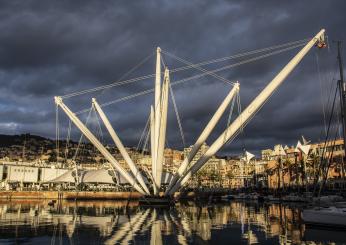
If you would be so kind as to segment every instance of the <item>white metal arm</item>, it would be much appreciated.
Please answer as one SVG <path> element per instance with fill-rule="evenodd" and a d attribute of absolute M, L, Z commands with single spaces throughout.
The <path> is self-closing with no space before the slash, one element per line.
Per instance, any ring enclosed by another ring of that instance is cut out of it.
<path fill-rule="evenodd" d="M 156 183 L 159 190 L 161 183 L 162 171 L 163 167 L 164 157 L 164 149 L 166 141 L 167 116 L 168 106 L 168 95 L 170 78 L 169 77 L 169 71 L 167 67 L 165 70 L 164 77 L 164 81 L 162 89 L 160 115 L 159 133 L 159 137 L 156 155 L 157 153 L 156 162 Z"/>
<path fill-rule="evenodd" d="M 55 97 L 55 102 L 67 115 L 71 120 L 81 131 L 88 139 L 101 153 L 113 166 L 137 191 L 144 195 L 146 194 L 137 183 L 135 179 L 124 169 L 122 167 L 111 154 L 102 144 L 92 133 L 79 119 L 63 102 L 61 97 Z"/>
<path fill-rule="evenodd" d="M 154 135 L 154 139 L 153 150 L 154 154 L 152 156 L 152 175 L 154 179 L 154 183 L 157 187 L 159 185 L 157 182 L 156 178 L 157 168 L 157 153 L 159 141 L 160 126 L 161 116 L 160 112 L 161 104 L 161 50 L 158 46 L 156 53 L 157 52 L 156 61 L 156 65 L 155 86 L 155 91 L 154 112 L 154 131 L 150 132 Z M 154 188 L 154 195 L 158 194 L 157 192 L 157 188 Z"/>
<path fill-rule="evenodd" d="M 155 115 L 153 106 L 151 106 L 150 119 L 150 129 L 151 143 L 151 147 L 152 165 L 152 169 L 154 166 L 154 155 L 156 154 L 155 151 L 155 135 L 154 130 L 155 132 L 155 125 L 154 127 L 155 121 Z M 152 178 L 154 194 L 157 194 L 158 192 L 157 186 L 155 181 L 155 177 L 152 175 L 155 173 L 153 169 L 152 170 L 151 176 Z"/>
<path fill-rule="evenodd" d="M 133 174 L 135 178 L 149 196 L 150 192 L 145 183 L 143 179 L 142 175 L 132 160 L 118 136 L 111 125 L 107 117 L 98 103 L 95 98 L 92 99 L 92 103 L 100 116 L 100 117 L 108 131 L 112 139 L 119 150 L 122 156 L 128 165 Z"/>
<path fill-rule="evenodd" d="M 284 80 L 292 71 L 299 63 L 312 47 L 318 42 L 322 39 L 323 41 L 325 31 L 323 28 L 318 34 L 307 43 L 303 48 L 279 73 L 262 91 L 250 104 L 235 120 L 218 138 L 210 147 L 207 151 L 186 173 L 183 177 L 178 180 L 178 181 L 169 192 L 168 194 L 172 194 L 176 191 L 188 181 L 191 177 L 194 174 L 230 139 L 243 127 L 248 122 L 267 100 Z"/>
<path fill-rule="evenodd" d="M 186 171 L 189 165 L 200 148 L 209 136 L 216 125 L 219 121 L 227 107 L 230 103 L 234 97 L 239 91 L 239 83 L 237 82 L 230 91 L 221 104 L 199 137 L 193 146 L 191 150 L 180 166 L 177 172 L 170 183 L 170 184 L 167 189 L 165 194 L 169 194 L 169 191 L 176 182 Z"/>

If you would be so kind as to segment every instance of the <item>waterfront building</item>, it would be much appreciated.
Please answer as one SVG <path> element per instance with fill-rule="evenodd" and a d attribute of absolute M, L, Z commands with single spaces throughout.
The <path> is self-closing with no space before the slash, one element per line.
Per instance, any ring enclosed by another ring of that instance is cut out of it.
<path fill-rule="evenodd" d="M 333 182 L 337 183 L 342 177 L 342 167 L 344 156 L 344 152 L 343 147 L 344 143 L 342 139 L 339 139 L 335 141 L 319 142 L 311 144 L 308 153 L 306 154 L 298 150 L 294 146 L 282 148 L 278 152 L 278 146 L 275 146 L 270 156 L 262 153 L 262 159 L 268 162 L 267 163 L 268 187 L 272 189 L 283 188 L 299 188 L 303 186 L 307 187 L 313 185 L 317 176 L 321 182 L 322 176 L 320 165 L 320 161 L 322 154 L 327 159 L 331 158 L 331 163 L 327 175 L 327 185 L 333 185 Z M 270 150 L 265 150 L 266 154 Z"/>
<path fill-rule="evenodd" d="M 264 160 L 269 160 L 272 154 L 273 150 L 271 149 L 264 149 L 266 150 L 262 150 L 261 153 L 261 159 Z"/>

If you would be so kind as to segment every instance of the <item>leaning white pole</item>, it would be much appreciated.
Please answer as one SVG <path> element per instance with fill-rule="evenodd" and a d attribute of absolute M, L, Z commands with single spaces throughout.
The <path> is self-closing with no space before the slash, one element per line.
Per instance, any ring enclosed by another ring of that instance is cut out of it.
<path fill-rule="evenodd" d="M 168 193 L 170 189 L 183 174 L 187 169 L 190 163 L 200 148 L 206 140 L 219 121 L 225 111 L 227 107 L 231 102 L 234 97 L 239 91 L 239 83 L 237 82 L 230 91 L 221 104 L 207 125 L 202 132 L 189 153 L 180 166 L 177 172 L 171 181 L 167 189 L 166 190 L 165 194 L 169 194 Z"/>
<path fill-rule="evenodd" d="M 307 53 L 319 40 L 324 39 L 325 30 L 323 28 L 315 37 L 310 40 L 307 44 L 279 73 L 262 91 L 250 104 L 236 119 L 218 138 L 210 147 L 204 155 L 185 173 L 183 178 L 179 179 L 178 181 L 169 192 L 168 194 L 172 194 L 176 191 L 188 181 L 192 175 L 196 173 L 226 142 L 236 135 L 236 134 L 254 115 L 285 79 L 299 63 Z"/>
<path fill-rule="evenodd" d="M 150 117 L 150 128 L 151 144 L 151 148 L 152 164 L 154 161 L 154 157 L 156 153 L 155 152 L 155 132 L 154 134 L 155 126 L 154 128 L 155 120 L 155 115 L 153 106 L 151 106 Z M 152 168 L 151 178 L 152 176 L 154 194 L 158 193 L 158 192 L 155 181 L 155 177 L 153 175 L 154 172 Z M 153 163 L 152 166 L 153 168 Z"/>
<path fill-rule="evenodd" d="M 160 190 L 163 165 L 164 157 L 164 150 L 166 139 L 167 118 L 168 104 L 168 97 L 169 83 L 170 81 L 169 76 L 169 72 L 168 68 L 165 69 L 164 78 L 164 82 L 162 90 L 161 104 L 161 108 L 160 113 L 161 117 L 159 134 L 159 138 L 157 150 L 156 167 L 156 183 L 158 188 Z"/>
<path fill-rule="evenodd" d="M 132 160 L 118 136 L 111 125 L 107 117 L 98 103 L 95 98 L 92 98 L 92 103 L 94 106 L 104 124 L 108 131 L 111 137 L 125 161 L 128 165 L 135 178 L 149 196 L 150 192 L 145 183 L 141 173 L 140 172 Z"/>
<path fill-rule="evenodd" d="M 152 155 L 152 175 L 154 179 L 156 186 L 158 185 L 156 180 L 157 162 L 157 151 L 159 138 L 160 124 L 160 120 L 161 96 L 161 49 L 159 47 L 157 48 L 156 65 L 155 88 L 154 115 L 155 115 L 154 130 L 154 155 Z M 156 194 L 158 193 L 153 193 Z"/>
<path fill-rule="evenodd" d="M 89 140 L 114 167 L 130 184 L 132 186 L 139 192 L 144 195 L 146 194 L 137 183 L 135 179 L 130 175 L 127 172 L 116 160 L 102 144 L 92 133 L 79 119 L 63 102 L 61 97 L 55 97 L 55 103 L 62 108 L 62 109 L 67 115 L 71 120 L 81 131 Z"/>

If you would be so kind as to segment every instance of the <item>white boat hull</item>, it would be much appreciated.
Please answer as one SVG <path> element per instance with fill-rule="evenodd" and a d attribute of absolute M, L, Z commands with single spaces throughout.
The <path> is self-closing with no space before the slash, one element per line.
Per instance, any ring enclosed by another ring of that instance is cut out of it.
<path fill-rule="evenodd" d="M 327 207 L 329 208 L 322 208 L 308 209 L 303 211 L 302 213 L 302 217 L 303 221 L 307 224 L 321 225 L 326 226 L 339 226 L 346 227 L 346 208 Z"/>

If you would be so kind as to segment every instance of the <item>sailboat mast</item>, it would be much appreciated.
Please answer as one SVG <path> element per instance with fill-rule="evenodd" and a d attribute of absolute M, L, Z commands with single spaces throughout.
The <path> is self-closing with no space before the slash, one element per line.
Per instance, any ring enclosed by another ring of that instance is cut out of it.
<path fill-rule="evenodd" d="M 342 119 L 343 136 L 344 144 L 344 156 L 342 166 L 342 174 L 344 178 L 345 176 L 345 174 L 344 163 L 346 159 L 346 111 L 346 96 L 344 79 L 343 72 L 343 61 L 341 55 L 341 46 L 342 42 L 341 41 L 337 41 L 338 53 L 337 57 L 339 66 L 340 78 L 339 82 L 338 80 L 338 84 L 340 95 L 340 103 Z"/>

